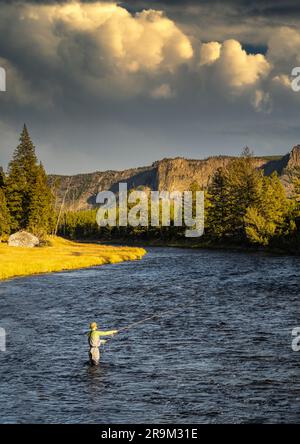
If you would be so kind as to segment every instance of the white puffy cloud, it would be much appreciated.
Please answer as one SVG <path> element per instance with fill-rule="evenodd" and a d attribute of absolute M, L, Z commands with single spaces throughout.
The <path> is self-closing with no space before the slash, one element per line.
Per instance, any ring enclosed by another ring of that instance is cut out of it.
<path fill-rule="evenodd" d="M 126 9 L 114 3 L 100 2 L 86 3 L 71 1 L 59 4 L 46 4 L 22 3 L 17 6 L 10 4 L 1 6 L 0 25 L 1 35 L 5 35 L 7 51 L 20 61 L 25 69 L 24 80 L 29 76 L 34 76 L 35 90 L 47 88 L 50 101 L 54 100 L 52 96 L 56 94 L 66 94 L 65 84 L 72 95 L 72 89 L 95 97 L 113 97 L 120 99 L 141 95 L 149 96 L 149 90 L 153 90 L 160 83 L 169 83 L 159 78 L 168 75 L 172 76 L 182 64 L 190 63 L 193 57 L 193 50 L 190 40 L 174 21 L 165 16 L 163 12 L 150 9 L 134 14 L 129 13 Z M 174 93 L 164 88 L 153 92 L 154 96 L 159 95 L 166 97 Z M 20 78 L 17 88 L 21 89 L 20 100 L 25 100 L 23 82 Z M 52 78 L 51 89 L 46 83 L 48 78 Z M 28 57 L 27 67 L 23 62 L 24 56 Z M 39 75 L 38 71 L 47 75 Z"/>
<path fill-rule="evenodd" d="M 234 87 L 241 87 L 253 84 L 262 77 L 267 76 L 271 68 L 270 64 L 262 54 L 247 54 L 238 41 L 232 39 L 224 42 L 223 44 L 219 61 L 224 77 L 228 82 L 228 84 Z"/>
<path fill-rule="evenodd" d="M 70 54 L 75 62 L 84 63 L 83 45 L 89 45 L 89 51 L 86 56 L 95 57 L 95 62 L 111 64 L 115 68 L 134 73 L 142 70 L 155 71 L 161 69 L 173 70 L 176 66 L 190 59 L 193 55 L 193 50 L 189 39 L 177 26 L 173 21 L 166 17 L 162 11 L 148 10 L 132 15 L 127 10 L 116 4 L 99 2 L 91 3 L 83 3 L 76 1 L 55 5 L 43 5 L 25 4 L 20 6 L 18 17 L 19 22 L 26 33 L 26 39 L 30 35 L 31 44 L 33 39 L 38 46 L 46 49 L 46 53 L 66 56 Z"/>
<path fill-rule="evenodd" d="M 271 65 L 264 55 L 260 54 L 248 54 L 237 40 L 231 39 L 224 41 L 221 45 L 216 42 L 210 42 L 202 45 L 200 52 L 200 55 L 202 59 L 202 64 L 207 64 L 214 65 L 217 71 L 220 81 L 233 88 L 240 88 L 255 84 L 258 80 L 267 76 L 271 69 Z"/>
<path fill-rule="evenodd" d="M 218 42 L 213 41 L 211 42 L 205 43 L 201 45 L 200 52 L 200 65 L 209 65 L 215 62 L 220 56 L 221 49 L 222 45 Z"/>

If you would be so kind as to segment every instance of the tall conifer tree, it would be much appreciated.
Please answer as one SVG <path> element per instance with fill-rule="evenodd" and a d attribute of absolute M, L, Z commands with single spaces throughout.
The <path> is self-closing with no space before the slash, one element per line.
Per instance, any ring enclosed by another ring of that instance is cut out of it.
<path fill-rule="evenodd" d="M 54 200 L 53 195 L 47 183 L 47 177 L 43 166 L 41 163 L 38 167 L 36 178 L 30 190 L 30 200 L 28 224 L 29 231 L 41 237 L 48 233 L 52 230 L 54 222 L 53 202 Z"/>
<path fill-rule="evenodd" d="M 7 206 L 5 194 L 5 176 L 2 167 L 0 167 L 0 240 L 5 235 L 9 234 L 10 228 L 10 217 L 9 212 Z"/>
<path fill-rule="evenodd" d="M 49 232 L 49 220 L 52 216 L 52 205 L 51 192 L 47 183 L 47 178 L 43 166 L 39 164 L 35 153 L 35 149 L 28 132 L 26 125 L 24 125 L 20 138 L 20 142 L 14 153 L 12 161 L 9 163 L 7 185 L 7 202 L 11 217 L 11 225 L 12 231 L 16 231 L 20 229 L 29 229 L 34 232 Z"/>

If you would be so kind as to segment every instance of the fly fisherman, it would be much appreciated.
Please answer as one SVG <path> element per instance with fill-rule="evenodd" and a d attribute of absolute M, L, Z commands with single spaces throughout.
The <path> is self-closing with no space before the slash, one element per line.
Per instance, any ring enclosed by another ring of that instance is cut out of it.
<path fill-rule="evenodd" d="M 93 321 L 90 325 L 90 330 L 88 334 L 88 339 L 90 350 L 89 349 L 89 354 L 90 364 L 93 365 L 97 365 L 99 364 L 100 356 L 99 348 L 101 344 L 105 344 L 106 340 L 103 340 L 99 338 L 102 336 L 112 336 L 119 332 L 117 331 L 119 330 L 103 331 L 98 331 L 97 328 L 97 323 Z"/>

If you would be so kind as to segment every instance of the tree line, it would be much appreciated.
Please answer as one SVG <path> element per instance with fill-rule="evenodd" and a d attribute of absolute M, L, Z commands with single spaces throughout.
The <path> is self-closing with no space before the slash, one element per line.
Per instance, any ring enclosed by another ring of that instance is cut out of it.
<path fill-rule="evenodd" d="M 82 238 L 89 239 L 115 240 L 168 241 L 181 241 L 187 243 L 218 244 L 222 245 L 226 244 L 272 246 L 295 246 L 300 244 L 299 237 L 300 205 L 300 169 L 296 168 L 289 172 L 292 192 L 288 195 L 276 171 L 271 176 L 265 176 L 262 169 L 257 169 L 252 154 L 247 147 L 240 157 L 231 160 L 227 166 L 217 169 L 204 191 L 205 195 L 205 235 L 200 239 L 185 240 L 185 227 L 175 227 L 171 218 L 171 227 L 140 227 L 98 227 L 96 223 L 96 209 L 77 211 L 66 211 L 63 215 L 59 229 L 61 234 L 75 239 Z M 196 182 L 192 182 L 190 188 L 193 193 L 201 189 Z"/>

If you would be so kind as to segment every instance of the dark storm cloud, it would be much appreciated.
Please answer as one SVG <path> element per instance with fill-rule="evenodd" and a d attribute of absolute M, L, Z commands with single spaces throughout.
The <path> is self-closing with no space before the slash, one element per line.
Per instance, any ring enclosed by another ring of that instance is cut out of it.
<path fill-rule="evenodd" d="M 300 14 L 300 5 L 298 0 L 223 0 L 160 0 L 156 1 L 130 0 L 130 1 L 118 2 L 122 5 L 130 9 L 136 8 L 140 9 L 149 7 L 153 8 L 176 7 L 184 8 L 190 5 L 197 6 L 209 6 L 213 8 L 215 5 L 228 6 L 242 10 L 247 14 L 275 15 L 280 14 L 289 15 Z"/>
<path fill-rule="evenodd" d="M 289 16 L 300 15 L 300 4 L 298 0 L 144 0 L 132 0 L 128 1 L 122 1 L 116 2 L 131 11 L 141 10 L 147 8 L 161 9 L 168 8 L 184 8 L 191 5 L 196 6 L 209 6 L 213 8 L 215 5 L 228 6 L 238 9 L 246 14 L 261 15 L 280 15 Z M 2 0 L 2 3 L 10 4 L 33 3 L 38 5 L 45 4 L 62 4 L 67 2 L 69 0 Z M 81 0 L 82 3 L 95 3 L 99 0 Z M 101 0 L 104 2 L 113 2 L 113 0 Z"/>

